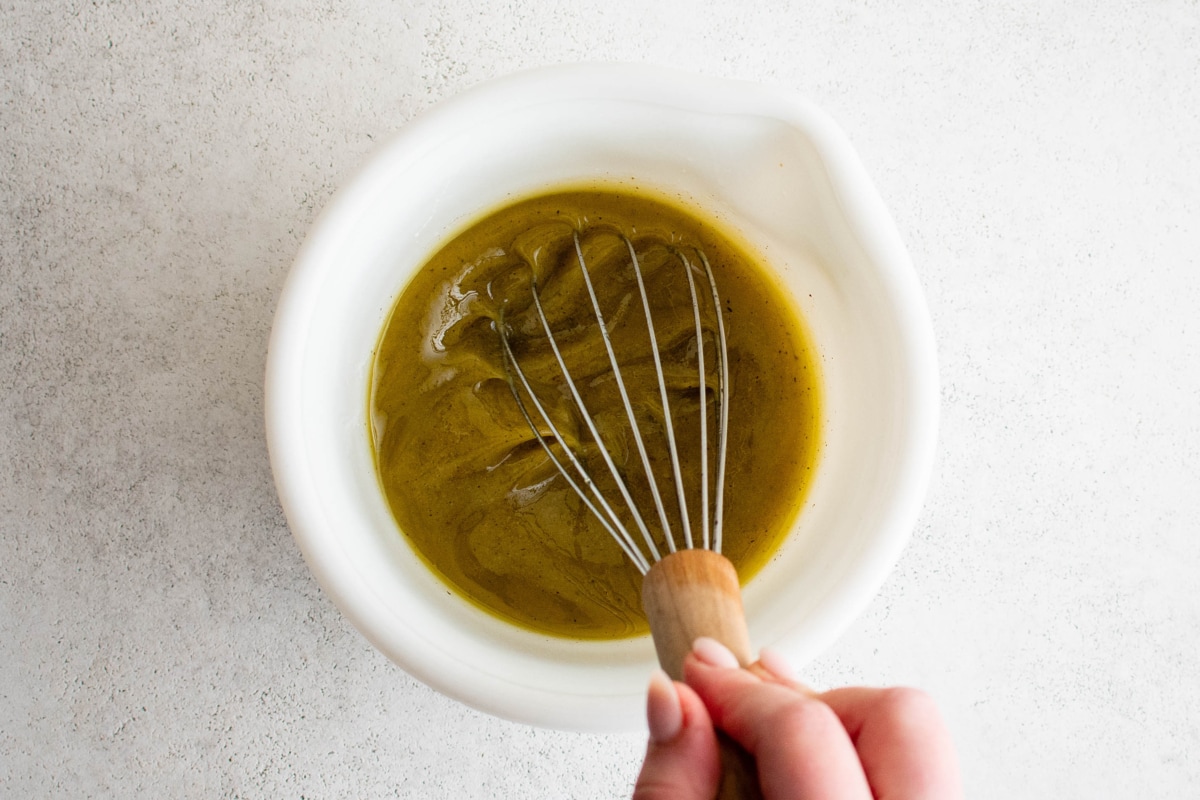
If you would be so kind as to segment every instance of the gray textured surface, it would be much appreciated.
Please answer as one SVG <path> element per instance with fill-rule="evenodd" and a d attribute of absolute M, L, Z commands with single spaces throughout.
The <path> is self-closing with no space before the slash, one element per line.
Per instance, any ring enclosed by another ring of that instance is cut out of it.
<path fill-rule="evenodd" d="M 927 290 L 942 357 L 944 409 L 940 453 L 926 510 L 905 557 L 866 616 L 805 674 L 817 684 L 911 682 L 939 698 L 957 738 L 972 797 L 1193 797 L 1200 793 L 1200 603 L 1194 586 L 1200 560 L 1200 16 L 1196 0 L 979 4 L 922 0 L 895 9 L 871 2 L 742 5 L 514 2 L 15 2 L 0 6 L 0 460 L 0 796 L 384 797 L 625 797 L 637 768 L 640 738 L 584 736 L 523 728 L 469 711 L 408 679 L 351 630 L 313 583 L 288 533 L 271 486 L 261 424 L 261 377 L 274 300 L 308 224 L 336 186 L 376 144 L 422 108 L 474 82 L 524 66 L 582 59 L 645 60 L 797 89 L 844 124 L 893 210 Z"/>

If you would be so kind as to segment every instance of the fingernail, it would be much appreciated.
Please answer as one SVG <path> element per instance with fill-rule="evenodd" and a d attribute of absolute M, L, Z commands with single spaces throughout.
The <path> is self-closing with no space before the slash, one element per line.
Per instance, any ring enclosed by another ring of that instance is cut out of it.
<path fill-rule="evenodd" d="M 738 660 L 728 648 L 716 640 L 709 637 L 699 637 L 693 643 L 692 653 L 702 662 L 712 667 L 736 669 L 740 667 Z"/>
<path fill-rule="evenodd" d="M 679 733 L 682 727 L 683 717 L 681 705 L 676 687 L 667 674 L 660 669 L 656 669 L 651 676 L 647 697 L 647 717 L 650 739 L 657 744 L 672 741 Z"/>
<path fill-rule="evenodd" d="M 759 664 L 775 677 L 785 681 L 794 681 L 796 677 L 795 671 L 785 657 L 770 648 L 762 648 L 759 654 Z"/>

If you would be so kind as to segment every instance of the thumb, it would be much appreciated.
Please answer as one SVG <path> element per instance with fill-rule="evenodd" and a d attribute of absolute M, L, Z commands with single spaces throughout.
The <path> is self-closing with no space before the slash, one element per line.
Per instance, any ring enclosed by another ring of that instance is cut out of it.
<path fill-rule="evenodd" d="M 720 766 L 716 736 L 708 712 L 696 693 L 685 684 L 673 682 L 659 669 L 652 675 L 647 698 L 647 713 L 650 735 L 646 756 L 633 793 L 633 800 L 710 800 L 715 796 L 720 775 Z"/>

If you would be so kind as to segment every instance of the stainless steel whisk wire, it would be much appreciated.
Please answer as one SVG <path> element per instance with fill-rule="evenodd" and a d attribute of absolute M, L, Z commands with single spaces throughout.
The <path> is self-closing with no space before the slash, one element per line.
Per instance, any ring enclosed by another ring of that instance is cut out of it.
<path fill-rule="evenodd" d="M 502 316 L 497 325 L 501 340 L 507 380 L 518 407 L 533 434 L 563 478 L 642 573 L 663 557 L 650 531 L 585 404 L 561 352 L 540 299 L 536 272 L 531 275 L 531 294 L 535 311 L 575 407 L 592 437 L 650 554 L 646 555 L 560 433 L 515 357 Z M 699 380 L 701 548 L 721 552 L 723 505 L 728 428 L 729 367 L 726 334 L 718 291 L 711 266 L 703 250 L 695 249 L 709 286 L 717 323 L 717 351 L 716 355 L 717 393 L 716 471 L 710 515 L 706 364 L 700 305 L 693 271 L 695 267 L 683 250 L 674 250 L 686 274 L 694 318 Z M 677 552 L 676 542 L 613 345 L 609 327 L 600 308 L 578 231 L 572 232 L 576 258 L 655 507 L 668 552 Z M 654 324 L 639 258 L 631 240 L 624 235 L 644 312 L 663 413 L 665 434 L 676 490 L 684 547 L 692 550 L 694 543 L 668 395 Z M 568 470 L 538 427 L 516 384 L 520 381 L 538 416 L 561 448 L 572 469 Z"/>

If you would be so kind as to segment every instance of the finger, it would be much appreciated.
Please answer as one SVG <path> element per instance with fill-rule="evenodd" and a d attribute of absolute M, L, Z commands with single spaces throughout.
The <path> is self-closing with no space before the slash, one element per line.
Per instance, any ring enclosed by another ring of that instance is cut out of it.
<path fill-rule="evenodd" d="M 715 724 L 735 739 L 757 759 L 759 776 L 764 795 L 775 800 L 834 798 L 841 800 L 871 800 L 870 789 L 850 738 L 832 709 L 813 696 L 773 682 L 768 682 L 746 670 L 733 668 L 723 659 L 704 658 L 712 655 L 712 648 L 699 642 L 684 660 L 685 679 L 704 702 Z"/>
<path fill-rule="evenodd" d="M 716 793 L 720 774 L 719 758 L 715 733 L 708 713 L 699 697 L 686 685 L 672 682 L 664 672 L 656 671 L 651 680 L 647 698 L 647 717 L 650 730 L 650 738 L 645 759 L 634 789 L 633 800 L 711 800 Z"/>
<path fill-rule="evenodd" d="M 763 648 L 759 654 L 759 659 L 745 668 L 766 682 L 775 683 L 782 685 L 804 694 L 815 696 L 817 693 L 810 687 L 798 680 L 794 671 L 789 662 L 780 653 L 768 648 Z"/>
<path fill-rule="evenodd" d="M 854 743 L 868 780 L 879 800 L 902 798 L 918 800 L 959 800 L 963 795 L 954 747 L 937 707 L 928 695 L 918 690 L 906 688 L 873 689 L 865 688 L 843 688 L 824 693 L 819 697 L 835 711 Z"/>

